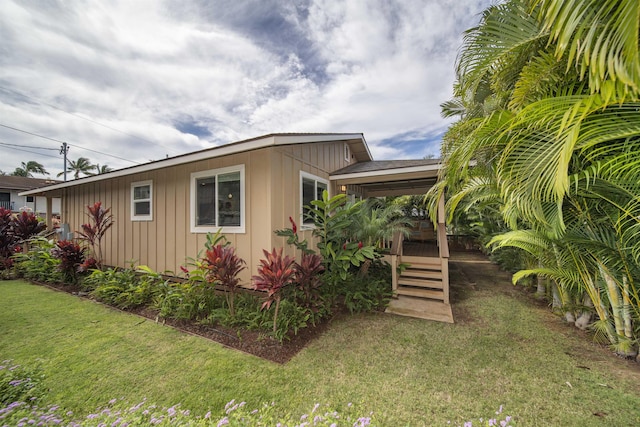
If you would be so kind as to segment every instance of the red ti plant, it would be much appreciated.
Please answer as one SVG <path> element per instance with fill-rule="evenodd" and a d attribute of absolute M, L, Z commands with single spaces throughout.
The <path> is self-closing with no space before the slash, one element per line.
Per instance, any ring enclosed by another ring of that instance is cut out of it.
<path fill-rule="evenodd" d="M 88 242 L 91 246 L 97 264 L 101 267 L 103 259 L 102 254 L 101 241 L 107 231 L 113 224 L 113 215 L 110 214 L 110 209 L 105 209 L 101 206 L 101 202 L 97 201 L 92 205 L 87 206 L 90 223 L 83 224 L 81 227 L 83 231 L 78 231 L 79 238 Z"/>
<path fill-rule="evenodd" d="M 63 274 L 66 280 L 76 284 L 77 278 L 76 273 L 80 270 L 85 260 L 85 249 L 80 247 L 79 245 L 71 241 L 66 240 L 62 240 L 57 242 L 55 246 L 51 250 L 52 257 L 53 256 L 61 261 L 58 268 Z"/>
<path fill-rule="evenodd" d="M 238 275 L 245 267 L 245 261 L 237 256 L 233 247 L 225 245 L 219 244 L 207 250 L 203 261 L 203 265 L 207 270 L 207 279 L 211 282 L 215 282 L 223 285 L 231 316 L 235 316 L 234 301 L 235 295 L 239 281 Z"/>
<path fill-rule="evenodd" d="M 34 213 L 23 211 L 13 218 L 11 226 L 12 233 L 17 240 L 26 240 L 42 231 L 46 228 L 46 224 L 40 221 Z"/>
<path fill-rule="evenodd" d="M 12 213 L 11 211 L 0 207 L 0 269 L 8 269 L 11 265 L 11 255 L 13 255 L 14 251 L 15 242 L 11 232 Z"/>
<path fill-rule="evenodd" d="M 261 308 L 270 308 L 271 304 L 275 301 L 276 305 L 274 316 L 273 331 L 275 333 L 277 329 L 277 321 L 282 289 L 291 284 L 295 279 L 294 258 L 287 256 L 282 256 L 283 249 L 276 250 L 275 248 L 270 252 L 263 250 L 265 258 L 260 261 L 257 275 L 252 276 L 252 281 L 256 290 L 260 290 L 267 291 L 267 298 Z"/>
<path fill-rule="evenodd" d="M 315 309 L 314 304 L 318 297 L 318 290 L 322 283 L 321 274 L 325 269 L 322 258 L 320 255 L 308 253 L 303 253 L 300 263 L 294 263 L 295 278 L 298 288 L 302 292 L 304 300 L 304 304 L 313 309 Z"/>

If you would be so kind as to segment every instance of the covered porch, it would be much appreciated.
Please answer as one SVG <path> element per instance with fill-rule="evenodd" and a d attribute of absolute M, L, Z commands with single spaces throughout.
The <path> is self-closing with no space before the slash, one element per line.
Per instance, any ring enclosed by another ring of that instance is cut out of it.
<path fill-rule="evenodd" d="M 395 235 L 391 244 L 390 253 L 386 258 L 392 268 L 392 286 L 394 297 L 387 309 L 388 313 L 452 323 L 453 319 L 449 296 L 449 250 L 446 233 L 444 199 L 440 198 L 438 205 L 437 223 L 424 225 L 416 229 L 408 241 L 401 234 Z M 352 196 L 365 198 L 391 196 L 423 195 L 436 183 L 440 164 L 438 159 L 421 160 L 377 161 L 358 163 L 336 171 L 329 177 L 336 191 Z"/>

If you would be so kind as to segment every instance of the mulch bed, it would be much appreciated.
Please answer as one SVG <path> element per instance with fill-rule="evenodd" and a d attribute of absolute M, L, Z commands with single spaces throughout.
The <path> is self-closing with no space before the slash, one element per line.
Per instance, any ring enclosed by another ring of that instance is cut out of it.
<path fill-rule="evenodd" d="M 297 335 L 293 335 L 281 343 L 269 336 L 265 332 L 231 328 L 218 325 L 214 326 L 201 324 L 184 320 L 158 318 L 157 311 L 147 307 L 141 307 L 123 310 L 107 305 L 106 306 L 111 308 L 140 316 L 174 328 L 186 333 L 206 338 L 231 348 L 271 361 L 282 364 L 286 363 L 311 342 L 327 330 L 332 320 L 341 314 L 339 313 L 331 319 L 324 319 L 320 324 L 299 330 Z M 37 284 L 45 286 L 55 290 L 68 293 L 95 301 L 79 290 L 78 286 L 59 283 L 55 284 L 34 282 Z"/>

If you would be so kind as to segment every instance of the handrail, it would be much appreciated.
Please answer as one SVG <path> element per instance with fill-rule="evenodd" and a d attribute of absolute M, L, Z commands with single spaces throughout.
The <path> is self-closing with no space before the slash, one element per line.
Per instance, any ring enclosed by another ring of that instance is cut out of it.
<path fill-rule="evenodd" d="M 404 236 L 402 232 L 395 232 L 392 239 L 392 243 L 390 251 L 391 256 L 392 255 L 402 255 L 402 249 Z"/>
<path fill-rule="evenodd" d="M 449 249 L 447 237 L 445 223 L 438 223 L 437 228 L 437 237 L 439 253 L 440 258 L 449 258 Z"/>

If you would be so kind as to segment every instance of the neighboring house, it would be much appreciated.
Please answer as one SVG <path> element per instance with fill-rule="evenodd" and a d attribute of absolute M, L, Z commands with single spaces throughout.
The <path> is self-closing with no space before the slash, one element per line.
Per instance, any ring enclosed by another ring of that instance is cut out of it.
<path fill-rule="evenodd" d="M 303 207 L 321 196 L 323 189 L 334 195 L 341 192 L 358 197 L 410 194 L 424 194 L 437 178 L 439 163 L 433 160 L 393 161 L 374 162 L 363 135 L 356 133 L 338 134 L 272 134 L 132 167 L 23 192 L 24 196 L 62 197 L 62 217 L 72 231 L 80 229 L 81 224 L 87 222 L 86 206 L 100 200 L 105 208 L 110 208 L 116 222 L 104 238 L 103 251 L 105 264 L 126 267 L 133 263 L 147 265 L 157 271 L 179 272 L 189 259 L 195 259 L 204 248 L 207 233 L 221 230 L 248 265 L 241 275 L 242 282 L 248 286 L 251 275 L 255 274 L 264 249 L 284 246 L 289 255 L 296 251 L 286 245 L 285 239 L 275 235 L 274 231 L 290 227 L 289 216 L 296 221 L 303 238 L 311 238 L 311 225 L 303 220 Z M 448 304 L 448 278 L 445 288 L 440 284 L 440 300 Z"/>
<path fill-rule="evenodd" d="M 30 195 L 20 195 L 19 193 L 41 187 L 46 186 L 60 182 L 55 180 L 34 178 L 17 176 L 0 176 L 0 207 L 16 212 L 23 210 L 28 210 L 35 213 L 40 216 L 46 216 L 50 213 L 56 216 L 60 214 L 61 203 L 59 198 L 53 198 L 51 202 L 52 206 L 48 210 L 46 197 Z"/>

